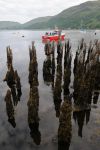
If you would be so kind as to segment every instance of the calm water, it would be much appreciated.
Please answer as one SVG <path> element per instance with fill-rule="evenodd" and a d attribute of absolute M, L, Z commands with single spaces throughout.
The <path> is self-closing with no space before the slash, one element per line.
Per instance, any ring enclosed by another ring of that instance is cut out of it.
<path fill-rule="evenodd" d="M 44 46 L 41 40 L 41 36 L 46 32 L 44 31 L 0 31 L 0 150 L 28 150 L 34 149 L 49 150 L 58 150 L 57 139 L 57 133 L 59 124 L 59 120 L 56 117 L 53 100 L 53 96 L 51 86 L 46 85 L 43 80 L 43 75 L 42 70 L 43 66 L 43 62 L 46 58 L 44 52 Z M 37 147 L 30 135 L 30 130 L 28 126 L 28 111 L 27 102 L 29 98 L 29 89 L 28 78 L 29 56 L 29 46 L 33 40 L 35 42 L 35 46 L 37 51 L 38 69 L 39 75 L 38 73 L 39 87 L 39 114 L 40 120 L 39 129 L 41 133 L 41 144 Z M 100 150 L 100 95 L 96 106 L 91 108 L 89 121 L 87 125 L 84 117 L 82 133 L 83 134 L 82 138 L 78 136 L 78 123 L 74 121 L 72 113 L 72 137 L 71 141 L 70 150 Z M 22 89 L 22 95 L 20 101 L 15 109 L 15 116 L 16 128 L 13 128 L 11 124 L 8 122 L 8 118 L 6 114 L 6 105 L 4 99 L 6 92 L 8 88 L 6 84 L 2 81 L 7 71 L 6 61 L 6 46 L 10 45 L 13 53 L 13 65 L 15 70 L 16 68 L 18 72 L 21 79 Z M 72 53 L 74 58 L 77 47 L 80 39 L 83 37 L 87 43 L 91 40 L 98 38 L 100 41 L 100 31 L 97 32 L 97 35 L 93 35 L 95 31 L 88 31 L 85 33 L 78 31 L 65 31 L 72 44 Z M 71 80 L 71 86 L 74 84 Z M 72 62 L 73 64 L 73 59 Z M 72 77 L 73 79 L 73 74 Z"/>

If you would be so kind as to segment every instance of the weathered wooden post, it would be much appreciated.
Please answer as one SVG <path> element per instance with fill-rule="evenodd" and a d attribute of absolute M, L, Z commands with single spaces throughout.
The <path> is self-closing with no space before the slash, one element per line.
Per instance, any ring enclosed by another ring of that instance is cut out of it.
<path fill-rule="evenodd" d="M 39 101 L 38 84 L 39 84 L 38 81 L 38 67 L 36 54 L 36 50 L 34 44 L 34 42 L 32 42 L 32 50 L 30 47 L 29 50 L 30 61 L 29 66 L 29 80 L 30 88 L 29 99 L 27 103 L 28 109 L 28 122 L 30 130 L 30 134 L 33 140 L 36 144 L 36 145 L 40 145 L 41 139 L 41 134 L 39 130 L 39 117 L 38 113 Z"/>

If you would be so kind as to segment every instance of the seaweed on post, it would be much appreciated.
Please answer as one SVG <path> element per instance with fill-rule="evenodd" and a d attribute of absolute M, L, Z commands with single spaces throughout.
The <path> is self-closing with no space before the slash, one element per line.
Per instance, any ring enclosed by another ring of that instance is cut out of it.
<path fill-rule="evenodd" d="M 29 80 L 30 88 L 29 99 L 27 103 L 28 109 L 28 123 L 30 130 L 30 135 L 35 143 L 36 145 L 40 145 L 41 139 L 41 134 L 39 130 L 39 117 L 38 113 L 39 101 L 38 84 L 39 84 L 38 81 L 38 66 L 37 61 L 36 50 L 34 44 L 34 42 L 32 42 L 32 48 L 29 48 L 30 61 L 29 66 Z"/>

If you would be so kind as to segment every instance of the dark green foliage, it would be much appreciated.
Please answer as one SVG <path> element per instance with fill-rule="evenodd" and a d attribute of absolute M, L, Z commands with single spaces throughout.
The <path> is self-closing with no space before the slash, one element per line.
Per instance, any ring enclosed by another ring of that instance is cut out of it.
<path fill-rule="evenodd" d="M 53 27 L 56 25 L 60 28 L 64 29 L 69 28 L 77 28 L 75 29 L 84 28 L 92 28 L 92 29 L 96 28 L 100 28 L 100 1 L 96 1 L 94 2 L 88 2 L 81 4 L 77 6 L 72 7 L 63 11 L 57 15 L 52 17 L 44 17 L 41 19 L 42 18 L 37 18 L 38 22 L 37 22 L 34 20 L 30 21 L 30 25 L 28 26 L 29 23 L 24 24 L 24 26 L 25 28 L 36 29 L 55 28 Z M 81 24 L 82 21 L 82 26 Z"/>

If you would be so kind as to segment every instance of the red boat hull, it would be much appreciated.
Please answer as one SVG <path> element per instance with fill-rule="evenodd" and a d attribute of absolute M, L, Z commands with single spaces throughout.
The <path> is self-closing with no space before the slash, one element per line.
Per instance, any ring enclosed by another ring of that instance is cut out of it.
<path fill-rule="evenodd" d="M 58 41 L 60 38 L 60 40 L 64 40 L 65 38 L 65 34 L 64 34 L 60 36 L 56 35 L 52 36 L 48 36 L 46 35 L 42 36 L 42 40 L 45 41 L 49 40 L 50 41 Z"/>

